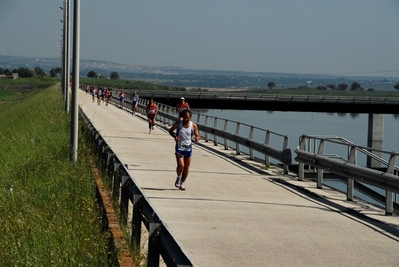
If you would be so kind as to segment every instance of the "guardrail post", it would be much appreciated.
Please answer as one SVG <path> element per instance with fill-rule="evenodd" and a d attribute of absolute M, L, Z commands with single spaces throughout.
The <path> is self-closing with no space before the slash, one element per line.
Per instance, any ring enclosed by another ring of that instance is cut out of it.
<path fill-rule="evenodd" d="M 214 145 L 217 146 L 218 144 L 218 139 L 216 134 L 213 135 L 214 139 Z M 214 128 L 217 128 L 218 119 L 216 116 L 214 119 Z"/>
<path fill-rule="evenodd" d="M 143 197 L 141 194 L 133 193 L 133 201 L 132 222 L 132 230 L 131 245 L 134 251 L 139 251 L 140 247 L 141 237 L 142 224 L 141 224 L 143 201 Z M 138 187 L 134 187 L 135 190 Z"/>
<path fill-rule="evenodd" d="M 354 197 L 354 180 L 348 178 L 347 181 L 347 200 L 353 201 Z M 348 158 L 348 162 L 352 164 L 356 164 L 356 155 L 357 149 L 355 146 L 351 146 L 350 149 Z"/>
<path fill-rule="evenodd" d="M 165 112 L 165 106 L 161 103 L 157 106 L 159 106 L 159 111 L 164 112 Z M 162 123 L 164 124 L 165 123 L 165 119 L 164 116 L 158 116 L 158 119 L 157 120 Z"/>
<path fill-rule="evenodd" d="M 393 192 L 386 190 L 386 215 L 393 215 Z M 396 160 L 396 156 L 394 152 L 392 152 L 390 156 L 390 157 L 387 168 L 387 173 L 393 174 L 394 172 L 395 164 Z"/>
<path fill-rule="evenodd" d="M 265 138 L 265 144 L 268 145 L 269 145 L 270 141 L 270 135 L 271 135 L 269 130 L 267 130 Z M 269 156 L 265 154 L 265 166 L 268 166 L 266 167 L 270 166 L 270 156 Z"/>
<path fill-rule="evenodd" d="M 241 124 L 239 123 L 237 123 L 236 128 L 235 134 L 238 135 L 240 134 L 240 130 Z M 239 155 L 241 154 L 240 147 L 240 146 L 236 141 L 236 154 Z"/>
<path fill-rule="evenodd" d="M 141 108 L 142 104 L 143 101 L 140 97 L 137 103 L 137 106 L 136 113 L 140 114 L 141 112 L 142 106 Z"/>
<path fill-rule="evenodd" d="M 224 138 L 224 149 L 227 150 L 228 150 L 228 142 L 227 138 Z M 226 118 L 224 125 L 224 131 L 228 131 L 228 121 Z"/>
<path fill-rule="evenodd" d="M 195 114 L 197 115 L 197 118 L 196 123 L 199 124 L 200 124 L 200 113 Z M 199 131 L 200 137 L 201 135 L 201 131 Z M 203 136 L 202 135 L 202 137 L 203 137 Z"/>
<path fill-rule="evenodd" d="M 389 216 L 393 215 L 393 192 L 386 190 L 386 210 L 385 215 L 389 215 Z"/>
<path fill-rule="evenodd" d="M 160 250 L 161 244 L 161 224 L 159 223 L 150 223 L 149 226 L 149 234 L 148 255 L 148 266 L 151 267 L 159 267 Z"/>
<path fill-rule="evenodd" d="M 107 176 L 108 180 L 112 182 L 113 171 L 113 167 L 114 153 L 110 152 L 107 152 L 107 159 L 106 164 Z"/>
<path fill-rule="evenodd" d="M 317 168 L 317 188 L 322 189 L 323 181 L 323 170 L 319 168 Z M 320 141 L 318 152 L 318 155 L 323 155 L 324 153 L 325 141 L 324 139 Z"/>
<path fill-rule="evenodd" d="M 254 137 L 254 128 L 252 125 L 250 128 L 249 137 L 252 141 Z M 255 159 L 254 158 L 254 151 L 251 147 L 249 150 L 249 155 L 251 160 Z"/>
<path fill-rule="evenodd" d="M 298 179 L 299 181 L 303 181 L 304 179 L 304 163 L 300 162 L 298 164 Z M 307 150 L 306 149 L 306 137 L 304 136 L 302 136 L 300 140 L 300 142 L 299 149 L 303 151 Z"/>
<path fill-rule="evenodd" d="M 142 213 L 145 219 L 144 223 L 146 223 L 149 234 L 148 245 L 148 258 L 147 265 L 150 267 L 154 266 L 159 267 L 159 261 L 161 249 L 161 223 L 156 213 L 152 209 L 149 205 L 144 205 L 143 208 Z"/>
<path fill-rule="evenodd" d="M 102 150 L 100 157 L 100 168 L 104 171 L 106 170 L 108 166 L 107 167 L 108 159 L 108 152 L 110 149 L 110 147 L 106 144 L 105 140 L 104 143 L 102 147 L 101 148 L 101 152 Z"/>
<path fill-rule="evenodd" d="M 197 118 L 196 123 L 200 123 L 200 113 L 195 114 L 197 115 Z"/>
<path fill-rule="evenodd" d="M 98 162 L 101 163 L 102 153 L 102 148 L 104 144 L 104 140 L 100 137 L 102 136 L 98 134 L 97 136 L 96 134 L 97 139 L 96 137 L 97 145 L 96 143 L 97 147 L 97 152 Z"/>
<path fill-rule="evenodd" d="M 205 142 L 209 142 L 209 136 L 208 132 L 205 132 Z M 209 116 L 206 116 L 205 119 L 205 126 L 208 126 L 209 118 Z"/>
<path fill-rule="evenodd" d="M 283 147 L 283 151 L 287 149 L 288 149 L 288 136 L 285 136 L 284 138 Z M 283 166 L 283 168 L 284 174 L 288 174 L 289 172 L 289 165 L 284 163 Z"/>
<path fill-rule="evenodd" d="M 112 197 L 115 199 L 117 199 L 119 196 L 120 185 L 121 181 L 121 177 L 122 175 L 120 169 L 122 165 L 121 163 L 114 163 L 114 174 L 112 188 Z"/>
<path fill-rule="evenodd" d="M 170 107 L 166 110 L 168 110 L 168 114 L 173 116 L 173 111 L 175 110 L 171 108 L 173 107 Z M 175 121 L 168 118 L 168 124 L 169 126 L 172 125 Z"/>
<path fill-rule="evenodd" d="M 130 176 L 126 175 L 128 176 L 124 175 L 126 176 L 122 176 L 121 194 L 120 207 L 120 219 L 122 224 L 125 225 L 127 224 L 128 214 L 129 198 L 129 194 Z"/>
<path fill-rule="evenodd" d="M 146 116 L 147 115 L 146 112 L 146 108 L 149 102 L 150 101 L 146 99 L 143 99 L 142 103 L 143 101 L 141 108 L 139 105 L 139 111 L 142 115 Z M 142 100 L 141 97 L 140 100 Z"/>

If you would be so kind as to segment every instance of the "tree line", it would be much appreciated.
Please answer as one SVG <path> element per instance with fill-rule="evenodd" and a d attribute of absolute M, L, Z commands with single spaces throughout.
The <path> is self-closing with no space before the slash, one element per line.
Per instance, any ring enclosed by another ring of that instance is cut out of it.
<path fill-rule="evenodd" d="M 60 67 L 52 68 L 47 74 L 42 68 L 38 67 L 33 68 L 35 69 L 31 69 L 24 67 L 16 68 L 11 71 L 9 69 L 5 69 L 1 67 L 0 68 L 0 75 L 4 75 L 8 77 L 12 77 L 13 73 L 17 73 L 19 78 L 20 77 L 25 78 L 30 78 L 36 75 L 37 76 L 61 77 L 62 75 L 62 68 Z M 95 71 L 90 71 L 87 75 L 87 77 L 98 78 L 105 78 L 107 77 L 101 75 L 99 76 L 98 77 Z M 110 74 L 110 79 L 119 79 L 119 74 L 115 71 Z"/>
<path fill-rule="evenodd" d="M 17 73 L 19 77 L 25 78 L 29 78 L 35 76 L 35 75 L 39 76 L 62 77 L 62 68 L 60 67 L 52 68 L 48 74 L 40 67 L 35 67 L 34 69 L 30 69 L 25 67 L 16 68 L 11 71 L 7 69 L 0 67 L 0 75 L 4 75 L 8 77 L 11 77 L 13 73 Z M 350 86 L 346 83 L 334 84 L 329 84 L 326 86 L 320 85 L 315 88 L 318 90 L 328 90 L 326 89 L 344 91 L 348 90 L 355 91 L 365 91 L 366 89 L 361 87 L 361 85 L 357 82 L 353 82 Z M 97 79 L 107 79 L 107 77 L 102 75 L 98 75 L 93 69 L 87 73 L 86 77 Z M 119 74 L 115 71 L 110 73 L 109 79 L 116 80 L 120 78 Z M 277 85 L 273 82 L 267 82 L 267 89 L 275 89 Z M 399 83 L 397 83 L 392 87 L 399 91 Z M 374 88 L 368 88 L 367 91 L 374 91 Z M 212 88 L 213 86 L 216 80 L 212 80 Z M 299 88 L 302 89 L 306 88 L 306 86 Z"/>
<path fill-rule="evenodd" d="M 344 91 L 348 90 L 348 88 L 352 91 L 364 91 L 365 89 L 357 82 L 353 82 L 350 86 L 350 88 L 348 84 L 344 83 L 342 83 L 338 84 L 338 86 L 335 84 L 329 84 L 326 86 L 324 86 L 320 85 L 315 88 L 318 90 L 326 90 L 328 89 L 333 90 L 337 90 Z M 277 85 L 273 82 L 269 82 L 266 86 L 270 89 L 274 89 L 276 86 Z M 399 92 L 399 83 L 396 83 L 396 85 L 394 85 L 394 89 L 397 89 Z M 374 91 L 374 89 L 372 88 L 368 88 L 367 91 Z M 307 87 L 305 86 L 304 86 L 298 89 L 303 89 Z"/>
<path fill-rule="evenodd" d="M 97 79 L 97 78 L 101 79 L 106 78 L 105 76 L 101 75 L 97 75 L 97 73 L 93 70 L 92 70 L 88 72 L 86 76 L 90 78 L 94 78 Z M 118 73 L 115 71 L 114 71 L 110 73 L 110 77 L 109 78 L 113 80 L 119 79 L 120 78 Z"/>

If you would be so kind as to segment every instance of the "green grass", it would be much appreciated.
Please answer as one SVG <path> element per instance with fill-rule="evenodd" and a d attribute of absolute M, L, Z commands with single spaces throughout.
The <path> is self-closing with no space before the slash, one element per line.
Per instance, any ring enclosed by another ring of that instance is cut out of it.
<path fill-rule="evenodd" d="M 3 102 L 0 106 L 0 217 L 1 232 L 0 245 L 0 266 L 108 266 L 108 234 L 101 231 L 91 160 L 92 151 L 85 144 L 83 140 L 79 140 L 78 161 L 72 164 L 69 159 L 70 129 L 70 115 L 65 114 L 61 91 L 58 84 L 49 88 L 21 95 L 17 91 L 18 101 Z M 9 95 L 7 91 L 2 97 Z"/>
<path fill-rule="evenodd" d="M 3 89 L 24 90 L 41 89 L 46 88 L 50 86 L 60 82 L 60 78 L 59 77 L 55 78 L 53 78 L 46 76 L 35 76 L 31 78 L 18 78 L 14 80 L 9 78 L 0 78 L 0 90 Z"/>
<path fill-rule="evenodd" d="M 0 78 L 0 105 L 1 105 L 10 101 L 15 101 L 26 97 L 30 94 L 34 93 L 41 89 L 46 88 L 59 82 L 61 78 L 57 78 L 41 77 L 37 76 L 33 78 L 19 78 L 14 80 L 7 78 Z"/>

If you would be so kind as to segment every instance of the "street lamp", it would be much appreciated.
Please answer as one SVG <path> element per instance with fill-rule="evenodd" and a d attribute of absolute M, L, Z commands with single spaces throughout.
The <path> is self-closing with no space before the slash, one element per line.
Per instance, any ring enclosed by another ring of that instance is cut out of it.
<path fill-rule="evenodd" d="M 74 33 L 73 40 L 73 71 L 72 94 L 72 98 L 71 127 L 71 150 L 70 159 L 75 162 L 77 161 L 78 139 L 78 96 L 79 74 L 80 47 L 80 0 L 74 0 L 74 20 L 73 35 Z M 69 3 L 65 6 L 69 7 Z"/>
<path fill-rule="evenodd" d="M 63 12 L 63 17 L 60 21 L 63 25 L 61 37 L 62 35 L 62 87 L 64 95 L 65 107 L 66 113 L 69 113 L 69 93 L 70 71 L 70 63 L 69 46 L 70 40 L 69 35 L 70 29 L 69 24 L 70 13 L 69 4 L 69 0 L 63 0 L 63 7 L 59 7 Z"/>

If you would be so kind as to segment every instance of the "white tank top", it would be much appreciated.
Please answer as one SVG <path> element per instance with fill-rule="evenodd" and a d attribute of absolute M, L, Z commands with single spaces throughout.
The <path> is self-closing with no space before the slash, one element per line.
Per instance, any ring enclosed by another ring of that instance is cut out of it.
<path fill-rule="evenodd" d="M 177 130 L 177 135 L 179 136 L 179 140 L 177 143 L 177 147 L 179 150 L 186 151 L 190 151 L 192 148 L 192 137 L 194 133 L 192 123 L 190 120 L 189 125 L 186 129 L 183 125 L 183 123 L 181 120 L 179 126 Z"/>

